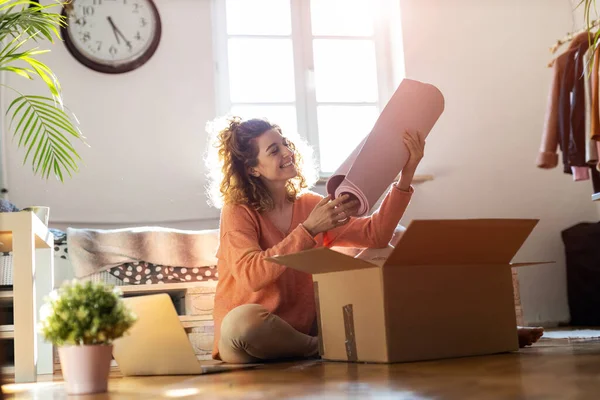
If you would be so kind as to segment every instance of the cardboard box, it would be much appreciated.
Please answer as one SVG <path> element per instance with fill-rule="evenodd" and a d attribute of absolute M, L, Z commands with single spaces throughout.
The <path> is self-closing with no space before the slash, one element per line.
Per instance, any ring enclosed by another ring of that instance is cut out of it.
<path fill-rule="evenodd" d="M 387 259 L 366 261 L 323 248 L 270 258 L 275 262 L 313 275 L 318 318 L 321 356 L 327 360 L 390 363 L 503 353 L 519 350 L 511 268 L 544 263 L 510 263 L 535 226 L 538 220 L 489 219 L 484 220 L 419 220 L 413 221 Z"/>

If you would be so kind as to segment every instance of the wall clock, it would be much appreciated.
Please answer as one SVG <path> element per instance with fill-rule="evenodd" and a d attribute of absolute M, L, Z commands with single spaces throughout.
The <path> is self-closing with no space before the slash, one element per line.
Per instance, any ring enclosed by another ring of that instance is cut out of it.
<path fill-rule="evenodd" d="M 131 71 L 143 65 L 153 56 L 160 42 L 162 27 L 159 13 L 156 6 L 152 0 L 73 0 L 63 8 L 62 15 L 67 18 L 67 25 L 61 28 L 62 37 L 69 52 L 81 63 L 94 70 L 105 73 L 123 73 Z"/>

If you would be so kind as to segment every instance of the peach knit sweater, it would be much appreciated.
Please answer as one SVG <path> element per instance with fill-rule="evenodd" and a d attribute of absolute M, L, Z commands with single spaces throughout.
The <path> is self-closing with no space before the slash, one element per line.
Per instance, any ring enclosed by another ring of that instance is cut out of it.
<path fill-rule="evenodd" d="M 215 296 L 214 315 L 215 335 L 212 357 L 219 360 L 218 347 L 221 323 L 228 312 L 241 305 L 248 304 L 259 304 L 284 320 L 301 333 L 310 334 L 316 315 L 311 275 L 264 260 L 271 256 L 289 254 L 321 246 L 340 246 L 381 248 L 386 247 L 407 207 L 413 192 L 412 186 L 409 192 L 400 190 L 394 185 L 383 201 L 379 210 L 370 217 L 354 218 L 346 225 L 313 237 L 305 230 L 302 224 L 323 196 L 310 192 L 302 194 L 293 205 L 292 221 L 288 232 L 281 232 L 268 219 L 251 208 L 243 205 L 227 205 L 222 209 L 220 227 L 220 242 L 217 254 L 219 279 Z"/>

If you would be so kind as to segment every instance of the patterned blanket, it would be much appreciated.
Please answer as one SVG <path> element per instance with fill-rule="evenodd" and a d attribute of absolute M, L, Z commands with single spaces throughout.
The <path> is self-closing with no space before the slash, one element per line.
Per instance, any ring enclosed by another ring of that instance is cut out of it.
<path fill-rule="evenodd" d="M 186 231 L 159 227 L 140 227 L 108 230 L 67 228 L 67 240 L 69 251 L 69 258 L 73 266 L 76 278 L 81 278 L 125 264 L 136 262 L 144 262 L 159 265 L 193 268 L 212 266 L 217 265 L 216 252 L 219 241 L 219 230 Z"/>

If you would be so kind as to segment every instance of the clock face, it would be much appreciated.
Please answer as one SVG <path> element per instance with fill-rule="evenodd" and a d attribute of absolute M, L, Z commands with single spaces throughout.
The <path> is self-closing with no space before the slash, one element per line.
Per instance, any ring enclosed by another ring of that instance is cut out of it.
<path fill-rule="evenodd" d="M 62 35 L 66 45 L 72 55 L 82 63 L 95 70 L 108 73 L 120 73 L 130 71 L 144 64 L 154 53 L 160 40 L 161 32 L 161 21 L 156 7 L 151 0 L 74 0 L 62 12 L 68 18 L 67 26 L 62 28 Z"/>

